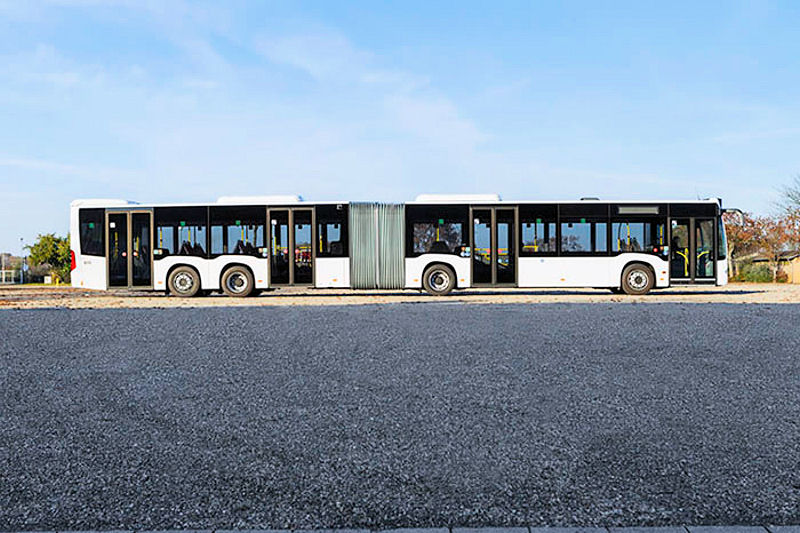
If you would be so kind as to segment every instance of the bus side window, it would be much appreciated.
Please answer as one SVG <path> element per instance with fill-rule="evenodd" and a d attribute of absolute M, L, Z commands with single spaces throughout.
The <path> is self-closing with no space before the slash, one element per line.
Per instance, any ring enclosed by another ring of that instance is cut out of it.
<path fill-rule="evenodd" d="M 80 250 L 83 255 L 98 256 L 105 256 L 104 241 L 104 209 L 100 209 L 80 209 L 79 213 L 80 245 Z"/>
<path fill-rule="evenodd" d="M 260 256 L 259 250 L 263 251 L 266 244 L 265 236 L 266 214 L 264 207 L 258 206 L 211 206 L 210 211 L 210 254 L 214 256 L 226 254 Z"/>
<path fill-rule="evenodd" d="M 348 213 L 346 205 L 320 205 L 316 207 L 317 239 L 316 247 L 317 249 L 317 257 L 348 257 L 347 224 Z"/>
<path fill-rule="evenodd" d="M 166 256 L 175 254 L 174 233 L 174 228 L 171 226 L 158 226 L 156 229 L 156 250 L 154 250 L 154 256 Z"/>
<path fill-rule="evenodd" d="M 521 221 L 521 231 L 522 245 L 520 251 L 521 255 L 533 255 L 543 253 L 550 253 L 556 251 L 556 222 L 546 221 L 540 218 L 531 220 Z"/>
<path fill-rule="evenodd" d="M 611 232 L 612 252 L 631 252 L 660 253 L 666 245 L 665 236 L 664 224 L 655 222 L 631 221 L 614 221 L 611 226 Z"/>
<path fill-rule="evenodd" d="M 156 247 L 153 253 L 155 260 L 169 255 L 177 255 L 206 256 L 207 236 L 207 207 L 161 207 L 154 209 L 154 214 L 156 233 Z"/>

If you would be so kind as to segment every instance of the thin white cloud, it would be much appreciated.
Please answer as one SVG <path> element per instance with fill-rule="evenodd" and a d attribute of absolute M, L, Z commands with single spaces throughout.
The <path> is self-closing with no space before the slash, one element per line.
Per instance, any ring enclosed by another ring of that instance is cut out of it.
<path fill-rule="evenodd" d="M 84 182 L 89 181 L 98 184 L 114 184 L 120 180 L 133 181 L 139 180 L 142 176 L 141 172 L 119 168 L 88 165 L 79 165 L 52 161 L 44 159 L 21 158 L 4 156 L 0 155 L 0 168 L 9 168 L 28 172 L 32 174 L 44 175 L 66 179 L 80 178 Z"/>
<path fill-rule="evenodd" d="M 373 54 L 355 47 L 345 36 L 333 31 L 317 31 L 319 32 L 260 39 L 256 42 L 257 49 L 272 62 L 289 66 L 307 73 L 320 84 L 351 85 L 364 93 L 368 99 L 382 101 L 385 125 L 435 147 L 459 152 L 460 157 L 469 158 L 471 154 L 489 136 L 482 133 L 474 122 L 463 116 L 452 101 L 429 86 L 427 78 L 402 70 L 385 68 L 379 64 L 379 58 Z"/>
<path fill-rule="evenodd" d="M 406 131 L 418 138 L 437 146 L 459 151 L 464 155 L 474 150 L 483 142 L 487 140 L 488 136 L 482 133 L 474 123 L 462 117 L 452 102 L 444 98 L 427 98 L 402 95 L 400 96 L 389 96 L 386 100 L 387 113 Z"/>
<path fill-rule="evenodd" d="M 769 139 L 776 139 L 794 137 L 800 136 L 800 128 L 796 127 L 785 127 L 763 130 L 755 130 L 731 132 L 715 136 L 711 140 L 716 143 L 731 144 L 747 143 L 753 141 L 757 141 Z"/>

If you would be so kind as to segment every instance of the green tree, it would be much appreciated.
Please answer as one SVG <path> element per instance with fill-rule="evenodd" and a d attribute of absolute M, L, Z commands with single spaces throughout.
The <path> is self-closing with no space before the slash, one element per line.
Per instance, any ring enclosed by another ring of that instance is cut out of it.
<path fill-rule="evenodd" d="M 51 275 L 57 277 L 60 281 L 69 282 L 69 277 L 71 264 L 70 251 L 70 244 L 69 237 L 63 238 L 51 233 L 49 234 L 40 234 L 34 244 L 26 247 L 29 252 L 29 261 L 31 266 L 48 265 L 50 269 Z"/>

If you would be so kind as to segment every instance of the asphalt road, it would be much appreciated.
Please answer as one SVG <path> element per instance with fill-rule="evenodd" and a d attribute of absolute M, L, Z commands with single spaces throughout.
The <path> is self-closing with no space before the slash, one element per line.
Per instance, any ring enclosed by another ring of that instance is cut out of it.
<path fill-rule="evenodd" d="M 340 307 L 0 311 L 0 530 L 36 529 L 346 527 L 554 525 L 764 524 L 800 523 L 800 306 L 637 304 L 467 306 L 433 303 Z"/>

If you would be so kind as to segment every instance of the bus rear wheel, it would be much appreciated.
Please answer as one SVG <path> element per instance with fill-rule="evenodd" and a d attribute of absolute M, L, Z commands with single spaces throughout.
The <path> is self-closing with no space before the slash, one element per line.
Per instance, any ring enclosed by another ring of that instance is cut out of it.
<path fill-rule="evenodd" d="M 655 277 L 653 272 L 649 267 L 642 264 L 631 264 L 624 269 L 622 276 L 622 288 L 625 293 L 629 295 L 643 295 L 648 293 L 653 287 L 655 283 Z"/>
<path fill-rule="evenodd" d="M 193 297 L 200 291 L 201 286 L 199 273 L 193 268 L 188 266 L 179 266 L 170 273 L 168 280 L 168 287 L 171 294 L 181 297 Z"/>
<path fill-rule="evenodd" d="M 228 296 L 237 297 L 248 297 L 254 290 L 254 279 L 252 274 L 249 269 L 241 266 L 232 266 L 225 271 L 222 277 L 221 283 L 223 292 Z"/>
<path fill-rule="evenodd" d="M 455 286 L 456 279 L 454 271 L 448 266 L 444 265 L 433 265 L 426 270 L 423 279 L 423 288 L 430 294 L 436 296 L 444 296 L 450 293 Z"/>

